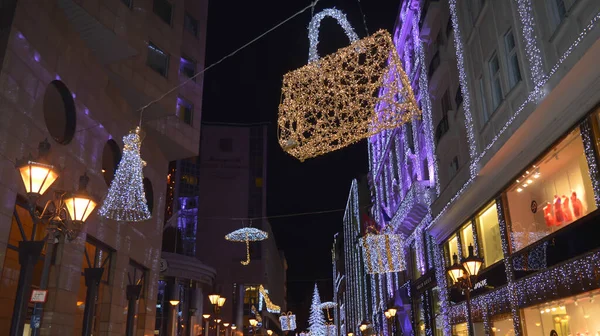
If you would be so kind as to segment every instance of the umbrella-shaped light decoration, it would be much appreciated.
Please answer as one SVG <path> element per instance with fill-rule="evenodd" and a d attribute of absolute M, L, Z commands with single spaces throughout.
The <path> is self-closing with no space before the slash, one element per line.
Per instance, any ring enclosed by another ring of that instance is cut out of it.
<path fill-rule="evenodd" d="M 241 261 L 241 264 L 245 266 L 249 264 L 250 262 L 249 243 L 252 241 L 260 241 L 264 240 L 268 238 L 268 233 L 264 231 L 254 228 L 250 227 L 246 227 L 234 231 L 226 235 L 225 239 L 229 241 L 242 242 L 246 242 L 246 254 L 247 258 L 245 261 Z"/>
<path fill-rule="evenodd" d="M 320 308 L 321 309 L 325 309 L 327 313 L 327 317 L 329 321 L 332 320 L 330 314 L 329 309 L 337 307 L 337 303 L 336 302 L 328 301 L 330 302 L 325 302 L 321 303 Z"/>

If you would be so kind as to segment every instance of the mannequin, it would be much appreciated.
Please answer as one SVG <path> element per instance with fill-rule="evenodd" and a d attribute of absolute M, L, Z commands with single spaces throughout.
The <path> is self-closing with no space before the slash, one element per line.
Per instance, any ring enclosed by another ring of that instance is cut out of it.
<path fill-rule="evenodd" d="M 579 218 L 582 216 L 584 209 L 583 211 L 583 206 L 581 200 L 579 200 L 575 191 L 573 191 L 571 197 L 571 202 L 575 218 Z"/>
<path fill-rule="evenodd" d="M 555 214 L 556 226 L 560 226 L 563 222 L 565 218 L 563 210 L 561 203 L 561 199 L 556 195 L 555 194 L 555 199 L 554 206 Z"/>
<path fill-rule="evenodd" d="M 543 207 L 544 214 L 544 218 L 547 226 L 550 227 L 555 225 L 555 221 L 552 209 L 553 206 L 552 205 L 550 202 L 546 202 L 548 203 Z"/>
<path fill-rule="evenodd" d="M 567 222 L 571 222 L 573 219 L 573 217 L 571 209 L 569 202 L 569 198 L 564 195 L 562 195 L 563 208 L 563 212 L 565 217 L 565 221 Z"/>

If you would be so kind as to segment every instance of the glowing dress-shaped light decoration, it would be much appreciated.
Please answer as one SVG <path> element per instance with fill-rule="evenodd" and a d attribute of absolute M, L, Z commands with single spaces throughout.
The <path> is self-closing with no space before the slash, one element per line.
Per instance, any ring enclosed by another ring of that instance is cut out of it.
<path fill-rule="evenodd" d="M 124 137 L 123 155 L 110 186 L 107 196 L 99 210 L 99 215 L 106 218 L 118 221 L 139 222 L 149 219 L 151 215 L 148 208 L 143 185 L 143 168 L 145 164 L 140 155 L 141 139 L 141 130 L 138 126 L 136 129 Z"/>

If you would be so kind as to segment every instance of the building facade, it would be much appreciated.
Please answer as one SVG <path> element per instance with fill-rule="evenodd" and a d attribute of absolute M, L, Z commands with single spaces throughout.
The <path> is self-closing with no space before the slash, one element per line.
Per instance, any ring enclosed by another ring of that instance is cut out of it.
<path fill-rule="evenodd" d="M 206 296 L 212 294 L 216 272 L 214 268 L 202 263 L 202 256 L 196 252 L 198 225 L 199 176 L 198 157 L 170 162 L 167 182 L 165 214 L 165 225 L 163 233 L 160 276 L 158 282 L 157 306 L 155 335 L 188 335 L 195 336 L 203 333 L 204 325 L 202 315 L 211 312 L 211 308 L 204 305 Z"/>
<path fill-rule="evenodd" d="M 70 236 L 59 234 L 50 260 L 48 277 L 43 274 L 45 255 L 35 263 L 31 287 L 18 292 L 18 286 L 23 283 L 19 246 L 31 241 L 42 242 L 46 236 L 47 220 L 34 221 L 14 159 L 27 157 L 45 137 L 50 143 L 49 164 L 62 167 L 58 179 L 37 202 L 40 212 L 56 190 L 76 190 L 78 178 L 85 173 L 89 178 L 87 189 L 101 204 L 121 157 L 122 137 L 139 124 L 140 116 L 138 109 L 176 85 L 193 71 L 202 69 L 207 1 L 202 1 L 41 1 L 18 0 L 1 3 L 0 8 L 3 18 L 0 48 L 0 107 L 0 134 L 3 144 L 0 149 L 2 205 L 0 211 L 0 265 L 1 273 L 0 298 L 3 308 L 0 314 L 0 335 L 29 335 L 37 324 L 34 334 L 53 335 L 92 334 L 97 335 L 125 335 L 146 335 L 154 333 L 154 329 L 165 194 L 162 187 L 170 161 L 198 154 L 201 109 L 190 109 L 184 118 L 176 109 L 176 94 L 166 97 L 145 110 L 141 125 L 145 135 L 140 153 L 147 164 L 143 171 L 145 195 L 152 218 L 138 223 L 117 222 L 101 218 L 94 212 L 87 219 L 79 234 Z M 27 304 L 32 289 L 39 288 L 46 278 L 48 282 L 46 302 L 42 305 Z M 96 295 L 88 297 L 88 269 L 102 269 Z M 189 95 L 200 106 L 201 92 L 198 81 L 177 92 L 200 92 L 199 96 Z M 196 64 L 183 70 L 179 55 L 186 53 L 196 57 Z M 23 309 L 14 309 L 17 292 L 24 293 Z M 137 295 L 129 296 L 128 288 L 138 288 Z M 93 307 L 93 314 L 83 316 Z"/>
<path fill-rule="evenodd" d="M 361 322 L 368 319 L 372 316 L 374 299 L 371 290 L 371 279 L 366 273 L 364 265 L 362 250 L 359 245 L 358 238 L 365 233 L 367 222 L 366 220 L 371 202 L 371 194 L 369 189 L 367 176 L 363 176 L 360 180 L 356 179 L 352 182 L 348 199 L 343 218 L 343 244 L 344 252 L 345 292 L 343 296 L 343 305 L 338 306 L 339 312 L 339 316 L 343 316 L 344 322 L 343 328 L 346 333 L 358 333 Z M 341 335 L 342 325 L 337 328 Z"/>
<path fill-rule="evenodd" d="M 202 130 L 199 183 L 201 187 L 198 205 L 198 219 L 200 223 L 198 231 L 197 252 L 207 264 L 215 267 L 217 274 L 215 290 L 228 299 L 220 313 L 223 321 L 235 324 L 238 332 L 251 333 L 249 319 L 260 315 L 263 327 L 280 333 L 279 314 L 268 307 L 262 298 L 259 288 L 263 286 L 273 304 L 279 306 L 282 313 L 286 308 L 286 276 L 287 264 L 282 252 L 277 249 L 270 224 L 266 219 L 267 147 L 267 124 L 246 125 L 205 123 Z M 268 232 L 269 238 L 263 241 L 250 243 L 249 256 L 251 260 L 247 267 L 240 263 L 247 258 L 245 242 L 231 242 L 224 239 L 225 235 L 238 229 L 250 226 Z"/>
<path fill-rule="evenodd" d="M 596 332 L 600 328 L 592 317 L 598 308 L 594 298 L 600 285 L 597 257 L 600 245 L 587 238 L 592 234 L 598 206 L 598 138 L 599 70 L 592 65 L 600 50 L 599 36 L 600 4 L 593 1 L 451 1 L 403 1 L 400 6 L 394 39 L 423 113 L 422 121 L 373 137 L 370 142 L 372 184 L 375 193 L 374 214 L 379 227 L 390 226 L 406 235 L 404 257 L 407 262 L 406 282 L 390 290 L 390 283 L 376 283 L 395 303 L 404 302 L 398 289 L 404 286 L 409 291 L 411 330 L 398 318 L 404 334 L 425 335 L 493 335 L 497 334 L 540 335 L 556 332 L 559 336 Z M 445 272 L 455 254 L 460 262 L 468 256 L 470 246 L 485 261 L 472 294 L 472 315 L 467 315 L 464 293 L 453 288 Z M 424 184 L 423 195 L 409 189 Z M 411 127 L 413 136 L 406 137 L 404 132 Z M 386 334 L 386 327 L 376 330 Z M 382 319 L 375 314 L 372 320 Z"/>

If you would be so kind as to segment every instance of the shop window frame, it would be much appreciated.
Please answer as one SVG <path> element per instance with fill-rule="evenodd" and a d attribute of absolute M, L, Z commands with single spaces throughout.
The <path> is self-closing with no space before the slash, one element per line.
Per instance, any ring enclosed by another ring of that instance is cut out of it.
<path fill-rule="evenodd" d="M 532 160 L 501 189 L 500 199 L 505 223 L 505 230 L 504 234 L 507 242 L 509 256 L 521 255 L 522 251 L 530 251 L 544 243 L 552 240 L 557 234 L 590 216 L 600 211 L 600 206 L 596 203 L 596 209 L 591 211 L 579 218 L 557 230 L 534 242 L 516 251 L 511 241 L 512 221 L 510 214 L 510 205 L 508 201 L 507 192 L 514 184 L 514 181 L 518 179 L 537 162 L 548 154 L 574 131 L 579 130 L 584 148 L 584 155 L 589 168 L 590 163 L 588 155 L 585 152 L 585 141 L 582 129 L 582 125 L 587 121 L 590 125 L 590 136 L 593 138 L 600 135 L 600 119 L 594 121 L 594 116 L 600 113 L 600 103 L 589 113 L 575 124 L 575 125 L 566 131 L 542 152 Z M 600 139 L 593 144 L 594 150 L 594 164 L 600 165 Z M 600 195 L 596 195 L 596 191 L 592 188 L 594 195 L 596 200 Z M 590 170 L 590 175 L 593 185 L 593 178 Z M 595 178 L 600 178 L 600 175 Z"/>
<path fill-rule="evenodd" d="M 503 262 L 505 256 L 502 250 L 503 258 L 491 264 L 487 264 L 485 260 L 486 256 L 484 255 L 482 250 L 481 235 L 477 227 L 477 223 L 476 218 L 491 206 L 497 206 L 498 202 L 497 197 L 493 197 L 490 201 L 486 202 L 472 215 L 449 236 L 445 239 L 443 244 L 444 254 L 444 259 L 448 258 L 445 264 L 447 268 L 453 264 L 452 255 L 450 255 L 449 247 L 449 243 L 454 237 L 458 237 L 459 245 L 458 253 L 459 263 L 468 256 L 468 245 L 465 246 L 465 242 L 463 241 L 462 232 L 466 226 L 470 225 L 473 232 L 473 242 L 474 254 L 484 258 L 484 263 L 481 268 L 480 274 L 486 273 L 486 270 L 494 268 L 498 264 Z M 500 228 L 500 214 L 498 214 L 498 225 L 497 227 L 500 233 L 501 239 L 506 233 Z"/>

